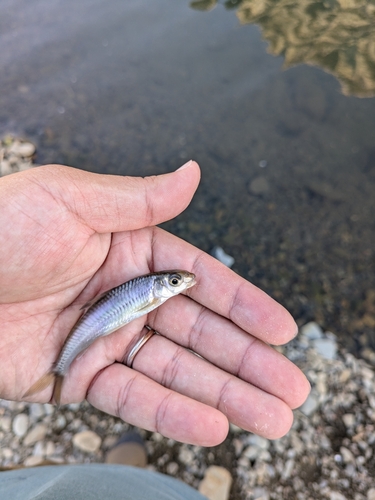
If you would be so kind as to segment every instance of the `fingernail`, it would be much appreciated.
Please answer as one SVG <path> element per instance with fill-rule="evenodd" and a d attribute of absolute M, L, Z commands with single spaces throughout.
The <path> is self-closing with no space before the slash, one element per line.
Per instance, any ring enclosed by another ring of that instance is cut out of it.
<path fill-rule="evenodd" d="M 192 164 L 193 160 L 190 160 L 182 166 L 177 169 L 176 171 L 184 169 L 188 167 Z"/>

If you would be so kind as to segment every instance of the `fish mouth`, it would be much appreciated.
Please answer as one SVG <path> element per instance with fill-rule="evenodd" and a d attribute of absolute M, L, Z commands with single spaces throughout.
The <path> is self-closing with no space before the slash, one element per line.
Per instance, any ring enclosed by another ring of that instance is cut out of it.
<path fill-rule="evenodd" d="M 184 281 L 186 285 L 186 288 L 189 288 L 195 285 L 196 283 L 196 278 L 195 274 L 191 273 L 189 273 L 184 277 Z"/>

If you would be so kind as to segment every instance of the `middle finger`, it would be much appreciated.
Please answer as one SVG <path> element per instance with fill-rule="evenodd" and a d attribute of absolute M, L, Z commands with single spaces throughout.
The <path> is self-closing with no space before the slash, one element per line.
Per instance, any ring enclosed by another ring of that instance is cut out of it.
<path fill-rule="evenodd" d="M 165 303 L 162 308 L 156 310 L 150 318 L 149 324 L 163 335 L 179 345 L 186 347 L 201 355 L 213 364 L 260 389 L 281 399 L 292 408 L 300 406 L 304 401 L 309 389 L 309 383 L 301 371 L 290 361 L 270 346 L 244 331 L 227 319 L 203 307 L 188 297 L 178 296 L 172 301 Z"/>

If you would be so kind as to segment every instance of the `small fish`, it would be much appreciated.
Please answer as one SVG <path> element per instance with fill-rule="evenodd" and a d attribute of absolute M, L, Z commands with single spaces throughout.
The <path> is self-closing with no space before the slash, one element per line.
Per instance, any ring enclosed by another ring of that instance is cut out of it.
<path fill-rule="evenodd" d="M 113 332 L 137 318 L 149 313 L 170 298 L 181 293 L 195 284 L 195 275 L 189 272 L 180 270 L 172 270 L 153 273 L 135 278 L 112 289 L 105 293 L 95 302 L 86 304 L 82 309 L 88 308 L 75 325 L 68 336 L 57 360 L 50 371 L 42 377 L 30 387 L 23 397 L 27 397 L 39 392 L 54 382 L 54 398 L 58 406 L 60 405 L 61 391 L 63 379 L 74 359 L 97 339 Z"/>

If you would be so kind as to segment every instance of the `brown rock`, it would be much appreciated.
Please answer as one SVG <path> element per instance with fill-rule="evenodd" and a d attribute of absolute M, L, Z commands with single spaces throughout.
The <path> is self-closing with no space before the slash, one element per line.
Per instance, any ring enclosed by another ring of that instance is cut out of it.
<path fill-rule="evenodd" d="M 204 477 L 199 486 L 199 492 L 210 500 L 227 500 L 229 496 L 232 480 L 231 474 L 225 468 L 218 466 L 209 466 L 206 471 Z"/>

